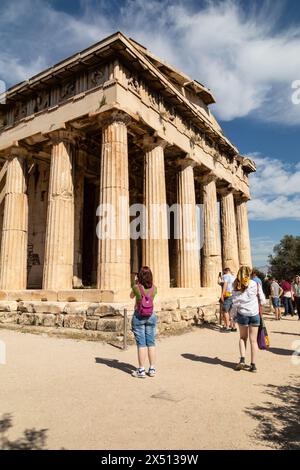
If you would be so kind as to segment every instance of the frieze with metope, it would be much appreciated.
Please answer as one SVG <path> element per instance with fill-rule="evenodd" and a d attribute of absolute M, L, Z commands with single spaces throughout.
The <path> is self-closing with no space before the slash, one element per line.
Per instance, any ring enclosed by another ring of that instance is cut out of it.
<path fill-rule="evenodd" d="M 17 122 L 27 117 L 45 110 L 51 107 L 59 104 L 75 96 L 78 91 L 86 91 L 102 85 L 109 79 L 109 65 L 103 65 L 100 67 L 95 68 L 89 72 L 86 78 L 86 72 L 80 74 L 75 78 L 66 82 L 61 85 L 56 85 L 38 94 L 31 96 L 27 101 L 23 101 L 13 105 L 8 110 L 6 116 L 3 120 L 3 125 L 7 125 L 12 126 Z"/>

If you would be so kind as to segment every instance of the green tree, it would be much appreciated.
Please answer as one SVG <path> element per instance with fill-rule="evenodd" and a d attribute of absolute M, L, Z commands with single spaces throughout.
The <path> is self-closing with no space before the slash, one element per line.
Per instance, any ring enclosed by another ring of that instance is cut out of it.
<path fill-rule="evenodd" d="M 285 235 L 278 244 L 274 246 L 273 251 L 273 255 L 270 255 L 269 258 L 270 266 L 272 275 L 280 280 L 282 279 L 293 278 L 296 274 L 300 274 L 300 236 L 295 237 L 290 235 Z"/>

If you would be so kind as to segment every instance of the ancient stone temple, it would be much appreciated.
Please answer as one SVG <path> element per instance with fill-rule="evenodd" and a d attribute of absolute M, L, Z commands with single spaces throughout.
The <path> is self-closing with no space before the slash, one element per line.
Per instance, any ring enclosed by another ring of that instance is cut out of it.
<path fill-rule="evenodd" d="M 118 318 L 125 306 L 132 314 L 133 304 L 129 297 L 131 281 L 141 265 L 151 265 L 159 292 L 157 303 L 161 331 L 168 328 L 180 328 L 197 320 L 216 315 L 219 290 L 217 282 L 219 272 L 228 265 L 235 273 L 241 264 L 251 264 L 250 244 L 246 204 L 250 197 L 248 175 L 256 169 L 254 163 L 240 154 L 224 135 L 209 108 L 215 101 L 209 89 L 154 56 L 144 47 L 120 33 L 111 36 L 8 90 L 0 107 L 0 230 L 1 242 L 0 265 L 0 322 L 11 321 L 26 325 L 78 328 L 101 331 L 121 328 Z M 131 237 L 132 206 L 142 203 L 146 209 L 143 228 L 144 237 Z M 100 221 L 99 205 L 111 204 L 115 210 L 106 212 L 105 223 L 114 225 L 115 237 L 100 236 L 104 226 Z M 181 236 L 178 240 L 174 235 L 174 221 L 165 208 L 174 204 L 182 208 L 179 221 Z M 202 234 L 201 248 L 189 241 L 190 233 L 198 231 L 199 223 Z M 157 215 L 152 208 L 158 206 L 163 208 Z M 196 215 L 196 205 L 201 206 L 200 217 Z M 154 221 L 157 234 L 152 236 Z"/>

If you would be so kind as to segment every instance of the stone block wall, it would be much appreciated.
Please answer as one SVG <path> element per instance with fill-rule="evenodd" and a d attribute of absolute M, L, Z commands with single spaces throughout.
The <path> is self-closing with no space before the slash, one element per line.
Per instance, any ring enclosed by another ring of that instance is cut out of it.
<path fill-rule="evenodd" d="M 132 304 L 110 303 L 73 302 L 43 301 L 2 300 L 0 303 L 0 324 L 12 323 L 21 326 L 28 326 L 64 329 L 72 329 L 84 331 L 105 332 L 110 332 L 116 335 L 122 335 L 124 330 L 124 309 L 127 309 L 128 315 L 128 336 L 132 338 L 131 328 L 132 308 Z M 189 329 L 191 326 L 207 322 L 215 322 L 218 320 L 219 308 L 219 304 L 214 304 L 198 306 L 182 306 L 173 301 L 162 303 L 157 307 L 158 325 L 158 335 L 169 333 L 170 334 Z M 192 304 L 185 299 L 185 304 Z"/>

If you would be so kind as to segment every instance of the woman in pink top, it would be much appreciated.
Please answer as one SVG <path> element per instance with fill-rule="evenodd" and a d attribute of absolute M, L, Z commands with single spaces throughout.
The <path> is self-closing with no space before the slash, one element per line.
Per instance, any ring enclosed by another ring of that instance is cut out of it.
<path fill-rule="evenodd" d="M 294 311 L 293 304 L 292 299 L 293 301 L 293 294 L 291 282 L 289 280 L 285 280 L 281 283 L 281 287 L 283 290 L 283 295 L 282 297 L 284 309 L 285 309 L 284 316 L 286 316 L 289 314 L 294 317 Z"/>

